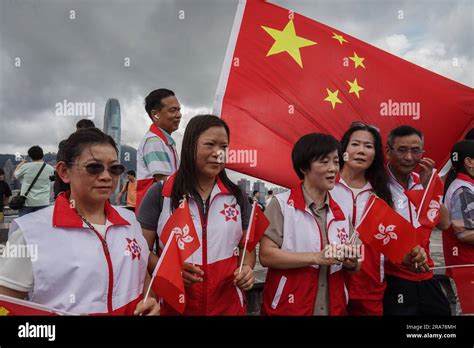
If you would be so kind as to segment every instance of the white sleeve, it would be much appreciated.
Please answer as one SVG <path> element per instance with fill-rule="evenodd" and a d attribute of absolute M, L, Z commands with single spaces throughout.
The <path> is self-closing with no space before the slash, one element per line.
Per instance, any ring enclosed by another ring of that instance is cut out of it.
<path fill-rule="evenodd" d="M 23 292 L 29 292 L 33 290 L 34 286 L 34 279 L 33 275 L 32 262 L 30 257 L 9 257 L 7 248 L 12 249 L 21 246 L 26 246 L 26 242 L 23 233 L 20 229 L 16 229 L 10 236 L 2 255 L 0 255 L 0 286 Z"/>

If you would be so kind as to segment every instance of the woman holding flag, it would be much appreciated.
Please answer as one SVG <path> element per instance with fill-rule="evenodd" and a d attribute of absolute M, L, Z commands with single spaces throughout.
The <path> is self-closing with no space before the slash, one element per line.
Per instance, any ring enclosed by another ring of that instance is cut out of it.
<path fill-rule="evenodd" d="M 62 181 L 70 186 L 70 190 L 59 195 L 54 205 L 39 211 L 16 219 L 12 225 L 9 247 L 35 249 L 34 253 L 28 253 L 27 257 L 0 257 L 0 294 L 22 299 L 26 297 L 32 302 L 57 310 L 80 314 L 125 315 L 157 315 L 160 307 L 153 297 L 143 300 L 143 292 L 147 287 L 150 277 L 147 271 L 148 250 L 139 225 L 133 213 L 125 209 L 112 207 L 108 200 L 116 188 L 119 177 L 125 169 L 118 161 L 118 152 L 114 139 L 95 128 L 88 128 L 71 134 L 63 147 L 63 161 L 58 162 L 57 171 Z"/>
<path fill-rule="evenodd" d="M 382 142 L 379 130 L 373 126 L 355 121 L 342 137 L 341 142 L 342 153 L 340 159 L 341 173 L 336 179 L 335 187 L 331 192 L 332 197 L 336 200 L 349 218 L 353 228 L 358 225 L 365 210 L 370 197 L 375 194 L 385 201 L 388 205 L 392 206 L 392 196 L 388 184 L 388 177 L 385 169 Z M 383 315 L 382 301 L 386 284 L 384 280 L 384 256 L 372 247 L 364 244 L 363 254 L 364 258 L 360 272 L 345 277 L 349 292 L 348 315 Z"/>
<path fill-rule="evenodd" d="M 211 115 L 200 115 L 192 118 L 187 125 L 183 140 L 180 168 L 163 185 L 156 188 L 160 191 L 159 199 L 156 203 L 157 232 L 142 229 L 151 251 L 157 237 L 160 241 L 160 260 L 166 258 L 166 247 L 173 235 L 169 230 L 167 223 L 177 211 L 185 196 L 190 215 L 189 222 L 186 221 L 184 234 L 176 235 L 178 241 L 185 250 L 187 243 L 192 243 L 195 237 L 190 231 L 195 231 L 200 244 L 196 249 L 180 266 L 185 287 L 185 298 L 186 304 L 182 311 L 183 315 L 246 315 L 245 295 L 243 292 L 252 288 L 254 281 L 253 268 L 255 264 L 255 252 L 242 253 L 242 242 L 249 218 L 249 205 L 238 186 L 231 182 L 225 171 L 225 156 L 229 141 L 229 129 L 226 123 L 218 117 Z M 174 299 L 164 298 L 161 311 L 161 315 L 176 315 L 181 312 Z M 150 253 L 149 269 L 159 268 L 157 255 Z M 144 213 L 140 208 L 138 216 L 139 220 Z M 144 203 L 148 200 L 147 196 L 154 194 L 150 191 L 144 199 Z"/>
<path fill-rule="evenodd" d="M 314 133 L 301 137 L 293 147 L 292 156 L 293 168 L 302 182 L 292 190 L 273 197 L 265 212 L 270 221 L 270 225 L 261 241 L 260 250 L 260 263 L 269 268 L 263 293 L 262 314 L 269 315 L 346 315 L 347 293 L 344 282 L 345 271 L 356 272 L 361 268 L 355 246 L 351 244 L 354 234 L 350 235 L 351 227 L 343 211 L 328 192 L 334 187 L 339 169 L 339 143 L 333 136 Z"/>
<path fill-rule="evenodd" d="M 450 267 L 448 266 L 470 265 L 472 270 L 474 262 L 474 152 L 474 140 L 464 140 L 454 145 L 451 154 L 452 167 L 446 179 L 445 188 L 444 202 L 451 216 L 451 225 L 447 230 L 443 232 L 443 247 L 445 262 L 448 267 L 446 270 L 447 275 L 455 279 L 458 272 L 460 278 L 464 269 L 460 267 Z M 458 286 L 458 293 L 461 291 Z"/>

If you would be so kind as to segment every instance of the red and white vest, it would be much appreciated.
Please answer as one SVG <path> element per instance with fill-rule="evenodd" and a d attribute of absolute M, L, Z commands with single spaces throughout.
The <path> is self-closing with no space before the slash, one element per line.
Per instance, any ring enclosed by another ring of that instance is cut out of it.
<path fill-rule="evenodd" d="M 452 226 L 442 234 L 443 242 L 443 250 L 446 266 L 454 265 L 469 264 L 474 264 L 474 246 L 463 242 L 459 241 L 455 235 Z M 452 203 L 453 194 L 462 187 L 465 187 L 474 192 L 474 180 L 467 175 L 460 173 L 457 177 L 451 184 L 448 189 L 445 196 L 445 204 L 448 210 L 451 211 Z M 451 269 L 447 268 L 446 271 L 446 275 L 452 277 Z"/>
<path fill-rule="evenodd" d="M 367 245 L 363 245 L 363 258 L 360 271 L 354 274 L 347 274 L 346 281 L 349 291 L 349 298 L 357 300 L 379 300 L 383 299 L 386 284 L 384 280 L 384 255 Z M 353 226 L 357 226 L 364 212 L 367 207 L 367 203 L 373 192 L 371 184 L 367 183 L 359 193 L 355 197 L 353 192 L 344 180 L 338 176 L 336 179 L 336 185 L 330 192 L 332 197 L 344 211 L 345 215 L 351 217 L 351 222 Z"/>
<path fill-rule="evenodd" d="M 233 283 L 235 270 L 239 267 L 238 260 L 239 244 L 243 236 L 241 214 L 241 208 L 237 203 L 235 196 L 225 187 L 218 176 L 211 194 L 206 221 L 202 215 L 194 199 L 190 197 L 188 201 L 191 214 L 200 242 L 200 248 L 185 261 L 198 266 L 204 271 L 204 281 L 185 288 L 187 303 L 183 315 L 246 315 L 246 295 L 240 288 Z M 157 233 L 159 239 L 164 226 L 172 213 L 170 198 L 175 175 L 173 175 L 166 181 L 162 192 L 163 198 L 163 208 L 158 222 Z M 175 315 L 179 314 L 164 302 L 161 309 L 161 315 Z M 160 241 L 161 250 L 165 247 Z"/>
<path fill-rule="evenodd" d="M 142 234 L 141 229 L 132 212 L 122 208 L 114 209 L 107 201 L 105 207 L 108 224 L 105 240 L 97 233 L 88 228 L 70 206 L 66 193 L 58 195 L 55 205 L 13 220 L 11 231 L 21 228 L 27 245 L 38 245 L 38 258 L 33 263 L 34 290 L 29 293 L 29 301 L 64 311 L 80 314 L 132 315 L 142 296 L 149 254 L 148 246 Z"/>
<path fill-rule="evenodd" d="M 171 160 L 172 172 L 171 174 L 177 170 L 179 164 L 178 161 L 178 155 L 175 146 L 173 146 L 160 128 L 153 124 L 152 123 L 149 130 L 141 141 L 138 148 L 137 153 L 137 195 L 135 209 L 137 213 L 141 202 L 147 191 L 151 187 L 155 181 L 153 175 L 145 164 L 144 157 L 144 148 L 149 138 L 159 137 L 165 145 L 164 147 L 166 150 Z"/>
<path fill-rule="evenodd" d="M 428 258 L 428 264 L 431 269 L 434 265 L 433 259 L 431 259 L 429 246 L 432 229 L 421 226 L 417 218 L 416 208 L 409 200 L 405 193 L 405 189 L 396 179 L 390 170 L 390 169 L 387 165 L 387 170 L 389 177 L 389 187 L 392 194 L 393 206 L 396 211 L 416 228 L 417 238 L 417 243 L 424 248 Z M 413 281 L 419 281 L 431 279 L 433 275 L 432 271 L 423 273 L 414 273 L 406 266 L 399 264 L 393 264 L 388 258 L 385 262 L 385 273 L 391 275 Z M 422 190 L 423 188 L 419 179 L 419 175 L 411 172 L 408 190 Z"/>
<path fill-rule="evenodd" d="M 293 269 L 279 269 L 269 268 L 267 274 L 265 285 L 263 290 L 262 309 L 262 315 L 286 315 L 309 316 L 314 314 L 314 307 L 317 295 L 318 287 L 319 265 L 311 266 Z M 293 252 L 318 252 L 322 250 L 322 230 L 305 202 L 301 186 L 276 196 L 280 205 L 284 219 L 282 250 Z M 329 303 L 329 315 L 345 315 L 348 296 L 344 281 L 344 272 L 342 272 L 342 265 L 332 265 L 328 271 Z M 327 228 L 328 232 L 327 239 L 329 244 L 343 244 L 349 237 L 349 224 L 342 210 L 330 196 L 329 210 L 327 216 Z"/>

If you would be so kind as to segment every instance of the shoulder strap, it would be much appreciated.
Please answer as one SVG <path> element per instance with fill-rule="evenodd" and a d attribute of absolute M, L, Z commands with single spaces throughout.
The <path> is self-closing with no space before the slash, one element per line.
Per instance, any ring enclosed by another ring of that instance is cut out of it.
<path fill-rule="evenodd" d="M 26 197 L 36 182 L 38 178 L 42 172 L 45 166 L 46 166 L 46 162 L 44 162 L 42 166 L 36 175 L 33 181 L 26 192 L 24 196 Z"/>

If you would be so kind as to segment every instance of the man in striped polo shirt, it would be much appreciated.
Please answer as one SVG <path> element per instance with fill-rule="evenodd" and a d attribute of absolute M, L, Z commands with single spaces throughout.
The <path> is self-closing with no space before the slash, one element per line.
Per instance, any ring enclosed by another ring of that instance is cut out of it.
<path fill-rule="evenodd" d="M 155 182 L 164 180 L 178 169 L 179 161 L 175 142 L 171 136 L 172 133 L 178 129 L 181 118 L 181 106 L 173 91 L 166 89 L 158 89 L 151 92 L 145 99 L 145 107 L 146 111 L 153 123 L 140 143 L 137 153 L 137 188 L 136 213 L 148 188 Z"/>

